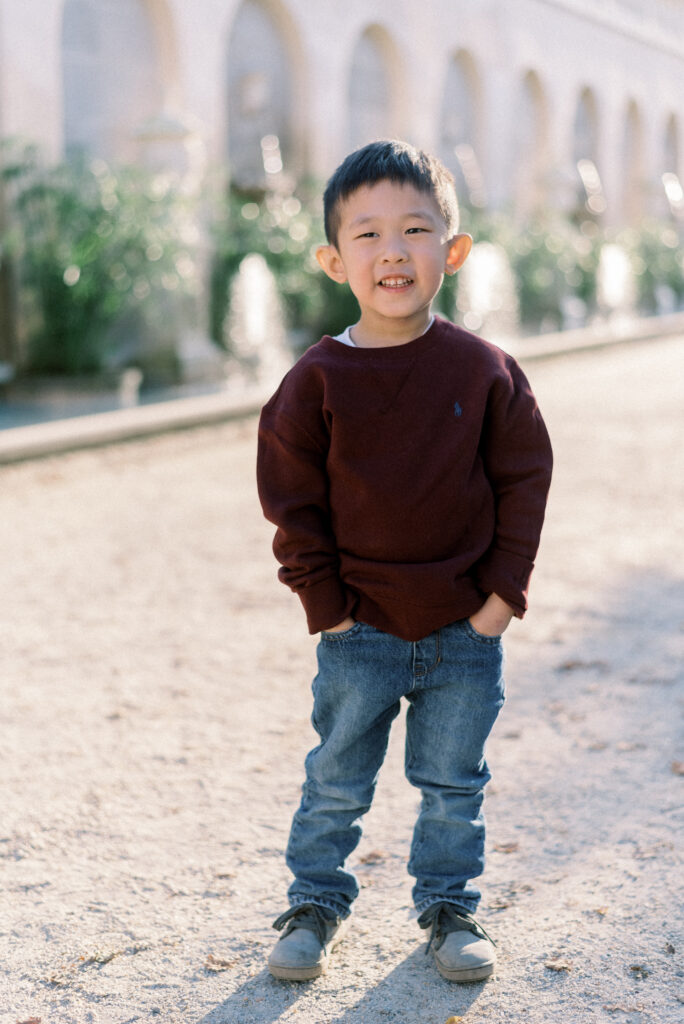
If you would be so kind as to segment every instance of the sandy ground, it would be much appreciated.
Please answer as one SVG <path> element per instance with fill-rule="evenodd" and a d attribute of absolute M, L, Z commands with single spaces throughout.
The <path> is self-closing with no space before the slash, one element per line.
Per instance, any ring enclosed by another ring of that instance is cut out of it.
<path fill-rule="evenodd" d="M 488 860 L 480 918 L 499 943 L 498 975 L 487 983 L 454 987 L 437 976 L 411 910 L 406 862 L 418 795 L 402 776 L 402 725 L 398 723 L 361 845 L 351 861 L 363 884 L 350 932 L 325 979 L 301 985 L 276 982 L 263 969 L 289 877 L 281 856 L 301 783 L 303 753 L 315 742 L 308 719 L 315 650 L 297 601 L 276 582 L 269 527 L 261 518 L 253 486 L 254 420 L 3 468 L 0 472 L 0 717 L 0 1022 L 130 1024 L 161 1019 L 166 1024 L 444 1024 L 451 1017 L 468 1022 L 676 1024 L 684 1015 L 677 811 L 684 780 L 681 722 L 684 639 L 684 459 L 684 340 L 647 343 L 528 367 L 555 443 L 557 471 L 528 617 L 508 632 L 508 702 L 489 745 Z"/>

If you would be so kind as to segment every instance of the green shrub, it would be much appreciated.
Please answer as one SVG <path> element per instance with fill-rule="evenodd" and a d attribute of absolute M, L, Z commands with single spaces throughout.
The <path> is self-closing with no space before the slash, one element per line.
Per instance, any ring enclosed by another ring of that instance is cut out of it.
<path fill-rule="evenodd" d="M 629 254 L 637 285 L 639 309 L 647 313 L 658 313 L 662 302 L 661 289 L 667 289 L 675 305 L 680 307 L 684 301 L 684 251 L 680 236 L 673 224 L 651 221 L 645 221 L 637 230 L 625 230 L 617 235 L 616 240 Z"/>
<path fill-rule="evenodd" d="M 19 161 L 5 167 L 5 178 L 11 182 L 11 213 L 13 217 L 22 327 L 26 340 L 23 369 L 31 373 L 80 374 L 100 371 L 111 353 L 113 327 L 125 319 L 152 324 L 164 310 L 168 316 L 170 298 L 189 291 L 194 273 L 194 259 L 182 240 L 181 204 L 168 180 L 133 168 L 113 168 L 101 160 L 72 162 L 47 169 L 28 149 Z"/>

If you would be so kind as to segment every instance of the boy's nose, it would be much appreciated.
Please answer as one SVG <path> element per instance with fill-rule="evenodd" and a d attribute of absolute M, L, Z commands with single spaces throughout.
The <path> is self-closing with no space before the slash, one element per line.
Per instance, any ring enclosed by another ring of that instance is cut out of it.
<path fill-rule="evenodd" d="M 403 262 L 407 260 L 407 254 L 400 242 L 396 241 L 388 242 L 388 243 L 383 254 L 383 262 Z"/>

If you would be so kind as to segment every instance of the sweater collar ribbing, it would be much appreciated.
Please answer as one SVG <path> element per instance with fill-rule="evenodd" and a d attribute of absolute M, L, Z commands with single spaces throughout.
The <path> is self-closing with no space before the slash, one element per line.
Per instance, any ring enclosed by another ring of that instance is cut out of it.
<path fill-rule="evenodd" d="M 365 347 L 341 345 L 334 337 L 325 334 L 320 343 L 330 351 L 340 353 L 347 358 L 355 358 L 360 362 L 373 362 L 387 364 L 414 358 L 417 352 L 433 345 L 438 338 L 445 323 L 441 317 L 435 315 L 433 322 L 424 334 L 411 341 L 397 345 L 377 347 Z"/>

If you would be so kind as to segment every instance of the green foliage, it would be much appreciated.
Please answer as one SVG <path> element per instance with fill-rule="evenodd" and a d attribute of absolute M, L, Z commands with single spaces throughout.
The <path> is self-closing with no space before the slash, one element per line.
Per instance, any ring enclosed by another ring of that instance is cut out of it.
<path fill-rule="evenodd" d="M 23 326 L 27 337 L 24 370 L 43 373 L 89 374 L 102 369 L 111 343 L 110 330 L 125 317 L 153 320 L 160 310 L 168 310 L 168 296 L 189 291 L 194 269 L 193 258 L 181 238 L 179 202 L 169 181 L 133 168 L 112 168 L 101 160 L 73 162 L 48 169 L 28 149 L 14 162 L 5 161 L 3 174 L 11 196 L 10 213 L 15 226 L 14 252 L 18 271 Z"/>
<path fill-rule="evenodd" d="M 598 267 L 601 241 L 599 233 L 591 220 L 578 226 L 570 220 L 557 215 L 537 218 L 516 235 L 509 247 L 509 255 L 518 286 L 521 323 L 530 327 L 541 324 L 560 329 L 564 322 L 564 309 L 570 299 L 587 313 L 593 312 L 596 301 L 596 275 Z"/>
<path fill-rule="evenodd" d="M 639 231 L 627 230 L 618 234 L 616 241 L 624 247 L 631 259 L 632 269 L 636 276 L 638 285 L 638 305 L 645 313 L 656 313 L 659 308 L 659 293 L 663 288 L 668 290 L 675 305 L 681 306 L 684 301 L 684 251 L 679 234 L 673 225 L 654 221 L 647 221 L 640 226 Z"/>

